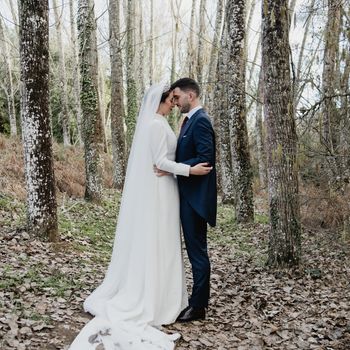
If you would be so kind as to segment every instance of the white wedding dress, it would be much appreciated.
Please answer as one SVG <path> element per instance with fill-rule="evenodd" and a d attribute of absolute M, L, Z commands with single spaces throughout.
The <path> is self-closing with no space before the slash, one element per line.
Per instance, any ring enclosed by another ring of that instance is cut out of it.
<path fill-rule="evenodd" d="M 153 170 L 153 163 L 159 168 L 175 174 L 189 176 L 189 165 L 174 163 L 177 140 L 165 117 L 156 113 L 165 84 L 161 83 L 153 86 L 146 92 L 140 112 L 130 155 L 117 226 L 112 258 L 103 283 L 85 300 L 84 309 L 95 316 L 80 332 L 70 347 L 71 350 L 113 350 L 120 349 L 127 350 L 160 349 L 169 350 L 174 348 L 174 342 L 180 334 L 167 334 L 161 331 L 158 326 L 173 323 L 178 315 L 188 302 L 181 249 L 179 207 L 179 197 L 176 177 L 170 176 L 157 177 Z"/>

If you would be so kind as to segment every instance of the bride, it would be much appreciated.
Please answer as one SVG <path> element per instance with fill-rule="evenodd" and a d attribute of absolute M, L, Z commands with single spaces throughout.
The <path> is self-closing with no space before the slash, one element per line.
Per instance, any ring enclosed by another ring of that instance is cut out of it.
<path fill-rule="evenodd" d="M 180 334 L 166 334 L 159 329 L 161 325 L 173 323 L 181 311 L 186 307 L 188 302 L 181 249 L 178 187 L 175 176 L 156 176 L 153 169 L 154 164 L 158 169 L 177 175 L 187 176 L 207 174 L 211 170 L 204 162 L 192 167 L 174 161 L 177 142 L 176 136 L 168 124 L 166 117 L 174 106 L 172 93 L 164 82 L 150 87 L 145 94 L 139 114 L 128 163 L 111 261 L 103 282 L 84 302 L 84 310 L 95 316 L 80 332 L 70 347 L 71 350 L 103 349 L 107 350 L 122 349 L 173 349 L 175 340 L 179 338 Z"/>

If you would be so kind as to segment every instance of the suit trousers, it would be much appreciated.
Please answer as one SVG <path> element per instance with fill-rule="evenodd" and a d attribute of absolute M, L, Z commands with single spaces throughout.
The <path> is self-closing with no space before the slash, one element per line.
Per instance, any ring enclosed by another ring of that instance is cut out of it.
<path fill-rule="evenodd" d="M 193 307 L 200 308 L 207 307 L 208 305 L 210 290 L 210 263 L 207 248 L 207 222 L 195 211 L 184 197 L 180 193 L 180 215 L 186 248 L 192 268 L 193 282 L 192 294 L 189 300 L 189 305 Z"/>

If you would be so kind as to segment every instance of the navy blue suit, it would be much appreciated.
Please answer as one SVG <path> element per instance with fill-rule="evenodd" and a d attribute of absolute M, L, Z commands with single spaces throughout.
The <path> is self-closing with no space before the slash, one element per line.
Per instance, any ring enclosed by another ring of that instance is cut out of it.
<path fill-rule="evenodd" d="M 217 198 L 215 158 L 215 137 L 211 122 L 207 114 L 204 109 L 200 109 L 190 118 L 181 130 L 178 141 L 176 155 L 176 162 L 183 163 L 193 166 L 199 163 L 208 162 L 213 168 L 209 174 L 202 176 L 189 175 L 189 177 L 177 176 L 180 195 L 180 214 L 186 247 L 192 268 L 193 276 L 193 285 L 192 294 L 189 301 L 190 306 L 201 308 L 208 306 L 209 294 L 210 263 L 207 251 L 207 222 L 212 226 L 216 226 Z"/>

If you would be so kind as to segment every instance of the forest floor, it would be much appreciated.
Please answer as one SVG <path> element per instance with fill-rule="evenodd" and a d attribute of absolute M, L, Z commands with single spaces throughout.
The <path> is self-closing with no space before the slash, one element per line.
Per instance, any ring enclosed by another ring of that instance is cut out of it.
<path fill-rule="evenodd" d="M 350 349 L 350 285 L 349 242 L 335 232 L 303 230 L 303 262 L 297 269 L 285 270 L 268 269 L 265 265 L 268 233 L 267 218 L 263 215 L 256 215 L 256 223 L 244 227 L 236 224 L 230 206 L 220 206 L 218 226 L 209 232 L 209 247 L 212 264 L 211 289 L 212 295 L 206 320 L 183 324 L 176 323 L 165 328 L 170 332 L 180 332 L 183 338 L 177 342 L 177 349 L 238 349 L 242 350 L 275 349 Z M 82 302 L 102 280 L 111 252 L 118 208 L 119 195 L 110 190 L 105 193 L 101 206 L 85 202 L 81 199 L 61 198 L 59 209 L 59 224 L 61 239 L 59 243 L 45 243 L 30 235 L 23 229 L 25 221 L 25 207 L 23 203 L 7 195 L 0 195 L 1 239 L 0 262 L 0 349 L 66 349 L 75 336 L 90 317 L 82 311 Z M 188 278 L 190 282 L 188 263 L 186 259 Z"/>
<path fill-rule="evenodd" d="M 235 224 L 232 207 L 219 205 L 218 226 L 209 230 L 209 251 L 212 264 L 210 307 L 205 321 L 182 324 L 176 323 L 165 328 L 170 332 L 180 332 L 183 336 L 177 343 L 177 349 L 225 349 L 229 350 L 296 349 L 350 350 L 350 238 L 331 230 L 310 230 L 304 227 L 302 245 L 302 262 L 298 268 L 286 270 L 269 269 L 264 265 L 267 257 L 268 227 L 262 197 L 256 196 L 256 209 L 255 223 L 247 226 Z M 83 177 L 84 169 L 81 150 L 74 148 L 64 149 L 55 143 L 54 148 L 56 183 L 59 200 L 59 229 L 61 237 L 59 243 L 45 243 L 25 231 L 25 195 L 20 142 L 0 137 L 0 350 L 12 349 L 47 350 L 66 349 L 79 331 L 91 317 L 82 310 L 82 302 L 99 284 L 103 278 L 110 258 L 114 236 L 119 199 L 119 195 L 112 190 L 106 190 L 101 205 L 86 202 L 82 199 L 84 187 Z M 333 220 L 339 210 L 334 205 L 326 211 L 330 215 L 327 220 L 316 206 L 308 216 L 314 215 L 313 223 Z M 105 159 L 104 187 L 111 185 L 111 163 Z M 188 259 L 185 260 L 189 287 L 191 283 Z"/>

